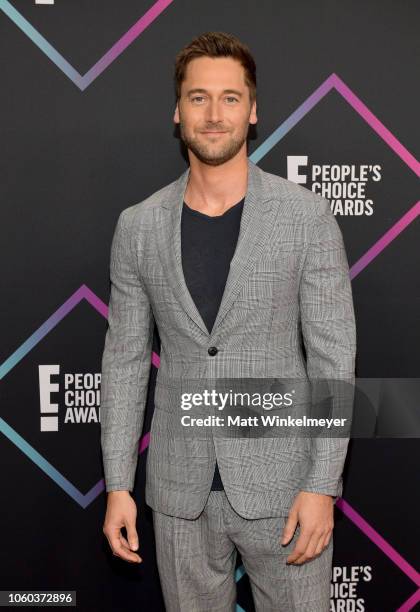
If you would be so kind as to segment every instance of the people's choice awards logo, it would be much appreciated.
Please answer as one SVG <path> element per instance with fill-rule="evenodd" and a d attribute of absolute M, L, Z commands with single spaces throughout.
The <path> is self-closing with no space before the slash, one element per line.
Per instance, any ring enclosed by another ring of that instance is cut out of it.
<path fill-rule="evenodd" d="M 362 566 L 334 566 L 332 572 L 330 612 L 363 612 L 366 610 L 365 599 L 358 595 L 358 585 L 362 582 L 370 582 L 372 579 L 372 568 L 370 565 Z"/>
<path fill-rule="evenodd" d="M 60 405 L 64 424 L 77 424 L 98 423 L 100 419 L 100 389 L 101 373 L 60 373 L 60 364 L 39 365 L 40 427 L 41 432 L 59 431 L 59 411 Z"/>
<path fill-rule="evenodd" d="M 308 185 L 312 191 L 329 200 L 331 205 L 331 209 L 334 215 L 351 216 L 372 215 L 374 211 L 374 201 L 369 195 L 369 187 L 372 182 L 377 183 L 382 180 L 382 169 L 380 164 L 308 164 L 308 156 L 287 156 L 287 178 L 295 183 Z"/>

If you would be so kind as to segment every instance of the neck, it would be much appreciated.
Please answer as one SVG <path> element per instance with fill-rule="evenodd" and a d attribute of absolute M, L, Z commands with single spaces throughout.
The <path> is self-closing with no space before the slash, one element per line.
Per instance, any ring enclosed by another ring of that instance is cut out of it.
<path fill-rule="evenodd" d="M 248 179 L 248 159 L 245 151 L 243 155 L 239 154 L 225 163 L 218 166 L 213 166 L 203 163 L 194 156 L 190 154 L 190 174 L 184 197 L 185 202 L 192 208 L 209 215 L 219 215 L 241 200 L 246 195 Z"/>

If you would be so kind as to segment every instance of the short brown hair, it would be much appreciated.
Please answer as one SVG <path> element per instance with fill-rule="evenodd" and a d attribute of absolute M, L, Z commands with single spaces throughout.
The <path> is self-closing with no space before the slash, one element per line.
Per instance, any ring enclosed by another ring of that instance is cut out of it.
<path fill-rule="evenodd" d="M 236 37 L 234 35 L 223 32 L 206 32 L 195 38 L 177 54 L 175 61 L 175 91 L 177 102 L 180 98 L 181 94 L 181 85 L 185 77 L 186 68 L 189 62 L 195 58 L 204 56 L 211 57 L 230 57 L 239 61 L 245 71 L 245 81 L 250 91 L 250 99 L 252 104 L 256 98 L 256 65 L 249 48 Z"/>

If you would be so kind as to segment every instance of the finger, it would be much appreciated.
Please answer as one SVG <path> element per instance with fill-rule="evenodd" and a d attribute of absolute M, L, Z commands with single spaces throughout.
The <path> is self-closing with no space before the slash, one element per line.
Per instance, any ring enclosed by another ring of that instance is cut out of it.
<path fill-rule="evenodd" d="M 327 548 L 332 536 L 332 529 L 328 529 L 327 532 L 323 538 L 321 538 L 320 543 L 319 543 L 315 554 L 319 555 Z"/>
<path fill-rule="evenodd" d="M 332 528 L 331 530 L 329 530 L 324 540 L 323 545 L 324 549 L 326 549 L 327 548 L 332 536 L 333 532 Z"/>
<path fill-rule="evenodd" d="M 315 556 L 318 556 L 324 549 L 324 544 L 326 537 L 327 534 L 326 534 L 320 538 L 318 542 L 318 544 L 315 551 Z"/>
<path fill-rule="evenodd" d="M 127 540 L 122 534 L 120 538 L 120 539 L 124 548 L 125 548 L 127 552 L 132 552 L 131 548 L 128 541 Z M 141 561 L 141 556 L 140 558 L 138 554 L 137 556 L 139 560 L 140 559 Z"/>
<path fill-rule="evenodd" d="M 297 526 L 298 520 L 297 514 L 291 513 L 288 517 L 282 532 L 281 543 L 283 546 L 289 543 L 293 536 Z"/>
<path fill-rule="evenodd" d="M 318 533 L 314 532 L 310 540 L 309 541 L 304 554 L 295 560 L 294 564 L 300 565 L 313 558 L 316 549 L 320 539 L 323 538 L 323 534 Z"/>
<path fill-rule="evenodd" d="M 294 563 L 300 556 L 304 554 L 305 551 L 312 536 L 313 532 L 312 530 L 302 529 L 300 534 L 297 540 L 294 548 L 291 554 L 287 558 L 287 563 Z"/>
<path fill-rule="evenodd" d="M 122 530 L 123 524 L 122 527 L 118 526 L 104 530 L 104 531 L 110 546 L 112 550 L 118 541 L 120 541 L 129 553 L 131 550 L 128 542 L 124 536 Z"/>
<path fill-rule="evenodd" d="M 121 543 L 119 544 L 115 544 L 113 547 L 113 554 L 118 557 L 128 562 L 134 563 L 138 563 L 142 562 L 142 559 L 135 553 L 128 552 L 122 544 Z"/>
<path fill-rule="evenodd" d="M 131 550 L 128 542 L 126 538 L 121 534 L 120 536 L 120 540 L 123 546 L 129 551 Z"/>
<path fill-rule="evenodd" d="M 128 550 L 124 546 L 120 538 L 110 537 L 111 543 L 111 547 L 114 555 L 118 556 L 124 560 L 132 562 L 141 562 L 142 560 L 139 555 L 135 553 Z"/>
<path fill-rule="evenodd" d="M 130 549 L 133 550 L 137 550 L 139 546 L 139 541 L 135 525 L 135 521 L 126 524 L 127 538 L 129 545 Z"/>

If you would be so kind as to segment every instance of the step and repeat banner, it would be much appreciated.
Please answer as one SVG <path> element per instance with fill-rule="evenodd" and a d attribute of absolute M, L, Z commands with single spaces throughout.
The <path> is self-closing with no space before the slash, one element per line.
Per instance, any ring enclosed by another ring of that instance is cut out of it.
<path fill-rule="evenodd" d="M 142 565 L 131 565 L 113 556 L 102 530 L 106 504 L 100 444 L 100 371 L 108 315 L 110 245 L 119 213 L 177 178 L 186 169 L 186 158 L 172 120 L 174 109 L 173 66 L 176 53 L 196 35 L 212 29 L 233 33 L 249 46 L 257 62 L 258 123 L 249 140 L 249 158 L 266 171 L 278 174 L 328 198 L 344 237 L 350 266 L 357 325 L 358 416 L 374 415 L 368 433 L 351 439 L 344 476 L 344 491 L 335 508 L 334 553 L 330 612 L 409 612 L 420 603 L 418 560 L 420 348 L 419 164 L 415 157 L 418 142 L 419 64 L 415 65 L 419 4 L 372 0 L 360 2 L 173 0 L 0 0 L 1 212 L 2 298 L 1 302 L 0 409 L 1 509 L 0 590 L 15 593 L 29 591 L 63 591 L 75 593 L 77 609 L 113 611 L 165 610 L 156 565 L 151 509 L 144 502 L 145 471 L 156 374 L 159 367 L 160 338 L 155 329 L 145 424 L 141 440 L 135 490 Z M 239 557 L 236 571 L 238 611 L 254 611 L 248 578 Z M 17 594 L 9 603 L 24 603 Z"/>

